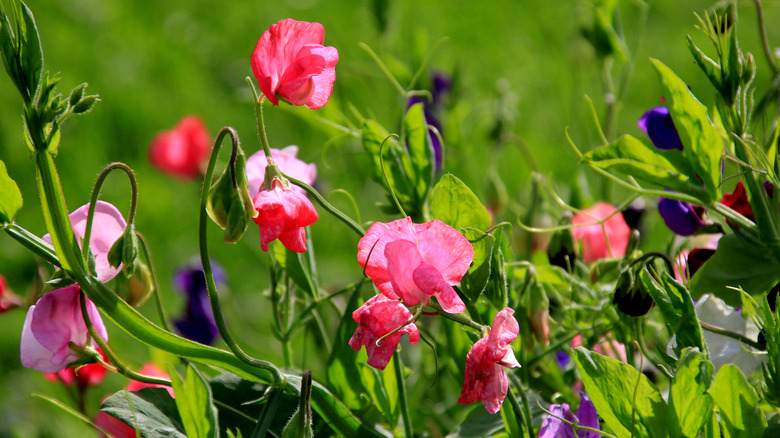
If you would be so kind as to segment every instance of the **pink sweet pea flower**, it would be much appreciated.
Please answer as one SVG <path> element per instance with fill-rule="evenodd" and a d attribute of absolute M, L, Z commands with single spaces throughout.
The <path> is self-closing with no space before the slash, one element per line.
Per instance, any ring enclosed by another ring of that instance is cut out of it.
<path fill-rule="evenodd" d="M 23 366 L 48 373 L 60 371 L 83 356 L 79 350 L 86 348 L 90 342 L 90 337 L 82 315 L 80 297 L 80 287 L 76 284 L 48 292 L 34 305 L 29 308 L 22 331 L 20 355 Z M 101 338 L 107 342 L 108 338 L 107 332 L 95 305 L 87 299 L 86 307 L 93 326 Z"/>
<path fill-rule="evenodd" d="M 473 403 L 481 399 L 487 411 L 492 414 L 498 413 L 508 390 L 508 382 L 505 368 L 511 368 L 520 366 L 515 357 L 512 349 L 509 344 L 515 340 L 519 332 L 519 326 L 517 321 L 513 316 L 514 311 L 510 308 L 504 308 L 496 315 L 489 335 L 476 342 L 467 355 L 466 362 L 465 380 L 458 403 L 463 404 Z"/>
<path fill-rule="evenodd" d="M 582 260 L 587 264 L 603 258 L 624 256 L 631 236 L 631 231 L 620 213 L 612 206 L 604 202 L 600 202 L 590 208 L 583 209 L 581 213 L 575 214 L 572 219 L 572 234 L 575 240 L 582 242 Z M 605 219 L 611 217 L 604 222 L 603 226 L 597 222 Z"/>
<path fill-rule="evenodd" d="M 383 336 L 400 327 L 412 318 L 412 314 L 400 301 L 389 299 L 382 294 L 378 294 L 367 301 L 359 308 L 353 312 L 353 319 L 360 324 L 348 344 L 356 351 L 360 350 L 361 346 L 365 345 L 368 358 L 368 365 L 381 370 L 385 368 L 396 349 L 403 334 L 409 334 L 409 343 L 416 346 L 420 339 L 419 330 L 414 323 L 408 324 L 393 334 L 380 341 L 378 346 L 377 341 Z"/>
<path fill-rule="evenodd" d="M 311 225 L 318 219 L 318 215 L 314 207 L 305 195 L 284 186 L 282 182 L 275 178 L 273 182 L 273 190 L 262 189 L 255 197 L 253 202 L 258 215 L 253 219 L 260 227 L 261 245 L 262 251 L 268 251 L 268 243 L 278 238 L 283 245 L 294 252 L 306 252 L 306 238 L 305 227 Z"/>
<path fill-rule="evenodd" d="M 315 164 L 310 164 L 296 158 L 298 150 L 298 146 L 289 146 L 281 150 L 271 148 L 271 154 L 275 163 L 283 173 L 301 181 L 311 186 L 316 179 L 317 169 Z M 247 159 L 246 168 L 248 183 L 248 189 L 251 196 L 255 196 L 260 190 L 263 185 L 265 178 L 265 174 L 268 163 L 265 153 L 262 150 L 255 153 Z M 301 188 L 291 184 L 289 188 L 305 195 L 305 191 Z"/>
<path fill-rule="evenodd" d="M 318 109 L 327 103 L 331 94 L 335 77 L 335 67 L 339 58 L 336 48 L 323 46 L 325 30 L 321 24 L 293 20 L 288 18 L 273 25 L 261 36 L 251 56 L 251 66 L 262 92 L 274 105 L 278 105 L 278 97 L 294 105 L 304 105 L 311 109 Z"/>
<path fill-rule="evenodd" d="M 136 433 L 134 429 L 115 417 L 103 411 L 99 411 L 94 420 L 95 425 L 104 431 L 108 433 L 110 438 L 136 438 Z M 104 438 L 108 436 L 99 431 L 98 432 L 98 436 Z"/>
<path fill-rule="evenodd" d="M 103 283 L 110 281 L 120 272 L 122 266 L 116 268 L 111 266 L 108 260 L 108 252 L 117 239 L 122 236 L 126 227 L 126 222 L 121 213 L 112 204 L 99 200 L 96 204 L 90 240 L 90 248 L 95 260 L 95 267 L 98 280 Z M 79 240 L 81 246 L 81 240 L 85 235 L 89 203 L 72 212 L 69 216 L 73 230 Z M 41 239 L 52 244 L 51 237 L 47 234 Z"/>
<path fill-rule="evenodd" d="M 443 310 L 449 313 L 460 313 L 465 311 L 465 305 L 452 287 L 458 283 L 467 271 L 474 256 L 473 247 L 467 239 L 453 228 L 437 219 L 423 224 L 414 224 L 409 217 L 386 223 L 375 222 L 358 244 L 358 261 L 364 268 L 366 274 L 386 297 L 393 299 L 402 298 L 405 305 L 414 306 L 420 303 L 427 305 L 432 295 L 436 297 Z"/>
<path fill-rule="evenodd" d="M 171 130 L 161 132 L 152 140 L 149 151 L 149 161 L 162 172 L 184 179 L 197 179 L 201 174 L 201 166 L 208 159 L 210 147 L 210 137 L 203 121 L 195 115 L 185 117 Z"/>
<path fill-rule="evenodd" d="M 107 370 L 101 363 L 92 363 L 77 368 L 66 368 L 55 373 L 43 373 L 45 379 L 51 382 L 56 382 L 60 381 L 68 386 L 76 384 L 77 388 L 84 389 L 99 384 L 105 377 Z M 105 362 L 108 359 L 104 352 L 100 349 L 98 349 Z"/>

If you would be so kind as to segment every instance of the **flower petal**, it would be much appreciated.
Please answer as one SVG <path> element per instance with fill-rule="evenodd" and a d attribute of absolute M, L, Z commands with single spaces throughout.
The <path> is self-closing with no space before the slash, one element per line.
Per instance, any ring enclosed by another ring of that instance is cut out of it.
<path fill-rule="evenodd" d="M 395 294 L 403 299 L 404 303 L 409 306 L 417 305 L 422 299 L 423 305 L 427 305 L 429 297 L 420 290 L 415 282 L 413 274 L 416 268 L 420 266 L 422 260 L 415 244 L 406 240 L 397 240 L 387 244 L 384 251 L 384 254 L 387 260 L 387 269 Z"/>
<path fill-rule="evenodd" d="M 428 295 L 436 296 L 443 310 L 449 313 L 461 313 L 465 312 L 465 305 L 452 287 L 444 279 L 438 270 L 432 265 L 426 262 L 422 262 L 414 271 L 412 275 L 414 282 L 421 291 Z"/>

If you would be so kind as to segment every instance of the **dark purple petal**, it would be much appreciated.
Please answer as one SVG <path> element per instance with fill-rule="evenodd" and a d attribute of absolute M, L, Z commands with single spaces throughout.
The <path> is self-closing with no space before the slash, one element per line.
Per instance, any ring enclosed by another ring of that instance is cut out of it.
<path fill-rule="evenodd" d="M 586 393 L 580 391 L 581 400 L 580 405 L 576 413 L 576 416 L 579 421 L 578 425 L 600 430 L 600 426 L 597 413 L 595 407 Z M 577 432 L 578 438 L 599 438 L 600 434 L 594 432 L 583 430 L 578 430 Z"/>
<path fill-rule="evenodd" d="M 639 120 L 638 125 L 650 138 L 654 146 L 660 149 L 674 149 L 683 150 L 683 146 L 669 111 L 665 106 L 658 106 L 646 112 Z"/>
<path fill-rule="evenodd" d="M 557 361 L 559 366 L 561 369 L 565 369 L 568 364 L 570 363 L 571 359 L 571 357 L 566 351 L 562 350 L 558 350 L 555 355 Z"/>
<path fill-rule="evenodd" d="M 660 215 L 667 227 L 676 234 L 683 236 L 691 236 L 700 228 L 706 225 L 699 214 L 691 204 L 677 200 L 663 198 L 659 198 L 658 209 Z"/>
<path fill-rule="evenodd" d="M 452 86 L 452 78 L 449 74 L 439 71 L 435 71 L 432 76 L 432 96 L 433 104 L 437 106 L 443 104 L 443 102 L 450 93 Z"/>

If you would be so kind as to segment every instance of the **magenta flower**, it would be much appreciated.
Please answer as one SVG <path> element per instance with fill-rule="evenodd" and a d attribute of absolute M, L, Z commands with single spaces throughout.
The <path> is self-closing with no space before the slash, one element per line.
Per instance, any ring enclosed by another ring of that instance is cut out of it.
<path fill-rule="evenodd" d="M 80 288 L 76 283 L 50 292 L 41 297 L 36 304 L 29 308 L 22 331 L 20 355 L 23 366 L 48 373 L 56 372 L 65 368 L 70 364 L 82 358 L 83 349 L 90 345 L 90 337 L 82 315 L 80 296 Z M 92 325 L 103 340 L 107 342 L 108 338 L 107 332 L 95 305 L 87 299 L 86 306 Z"/>
<path fill-rule="evenodd" d="M 409 334 L 409 344 L 416 345 L 420 339 L 419 331 L 416 325 L 412 323 L 405 325 L 413 316 L 400 301 L 389 299 L 382 294 L 378 294 L 367 301 L 359 308 L 353 312 L 353 318 L 359 325 L 348 344 L 356 351 L 360 351 L 361 346 L 365 346 L 368 357 L 368 365 L 381 370 L 385 368 L 400 342 L 401 335 Z M 377 343 L 378 339 L 403 325 L 401 329 Z"/>
<path fill-rule="evenodd" d="M 150 163 L 163 172 L 184 179 L 197 179 L 201 174 L 201 166 L 207 160 L 210 150 L 210 137 L 203 121 L 195 115 L 183 117 L 172 130 L 161 132 L 152 140 L 149 151 Z"/>
<path fill-rule="evenodd" d="M 453 228 L 438 220 L 434 220 L 423 224 L 414 224 L 409 217 L 388 223 L 374 223 L 358 244 L 358 261 L 364 268 L 366 274 L 386 297 L 393 299 L 401 298 L 406 306 L 414 306 L 420 303 L 427 305 L 432 295 L 436 297 L 443 310 L 449 313 L 460 313 L 465 311 L 465 305 L 452 287 L 458 283 L 467 271 L 474 257 L 473 247 L 467 239 Z"/>
<path fill-rule="evenodd" d="M 321 24 L 293 20 L 288 18 L 273 25 L 260 37 L 251 57 L 252 69 L 262 92 L 274 105 L 278 105 L 278 97 L 297 106 L 304 105 L 311 109 L 318 109 L 327 103 L 331 94 L 335 77 L 335 67 L 339 59 L 338 52 L 334 47 L 323 47 L 325 30 Z"/>
<path fill-rule="evenodd" d="M 513 316 L 514 310 L 510 308 L 503 308 L 495 317 L 489 335 L 476 342 L 467 355 L 466 362 L 465 381 L 458 402 L 460 404 L 467 404 L 482 400 L 484 406 L 489 413 L 494 414 L 498 412 L 507 393 L 508 387 L 508 382 L 505 368 L 511 368 L 520 366 L 515 357 L 512 349 L 509 344 L 515 340 L 519 332 L 519 326 L 517 321 Z"/>
<path fill-rule="evenodd" d="M 268 251 L 268 243 L 277 239 L 286 247 L 292 251 L 299 252 L 306 252 L 306 238 L 305 227 L 311 225 L 318 219 L 318 215 L 314 207 L 306 196 L 290 188 L 286 188 L 280 180 L 274 178 L 272 190 L 262 189 L 255 197 L 253 202 L 258 215 L 253 219 L 260 227 L 261 245 L 262 251 Z"/>
<path fill-rule="evenodd" d="M 575 214 L 572 219 L 572 234 L 575 240 L 582 243 L 582 260 L 587 264 L 603 258 L 624 256 L 631 236 L 631 231 L 621 214 L 616 213 L 616 208 L 604 202 L 599 202 L 590 208 L 583 209 L 581 213 Z M 596 222 L 609 218 L 602 225 Z"/>
<path fill-rule="evenodd" d="M 114 278 L 120 271 L 122 267 L 112 267 L 108 260 L 108 252 L 117 239 L 122 236 L 126 227 L 126 222 L 119 210 L 111 204 L 103 201 L 97 201 L 94 214 L 90 242 L 90 249 L 95 259 L 95 268 L 98 281 L 105 283 Z M 85 234 L 89 203 L 72 212 L 69 216 L 73 230 L 79 240 L 79 246 Z M 46 234 L 42 239 L 48 243 L 52 243 L 50 236 Z"/>
<path fill-rule="evenodd" d="M 597 412 L 593 404 L 585 392 L 580 391 L 581 400 L 576 415 L 572 413 L 569 405 L 565 403 L 561 405 L 555 404 L 550 406 L 549 411 L 554 415 L 548 415 L 543 422 L 539 432 L 539 438 L 600 438 L 601 434 L 593 431 L 585 430 L 577 430 L 575 435 L 574 428 L 570 425 L 563 422 L 561 418 L 580 426 L 588 427 L 593 429 L 600 430 L 600 426 Z"/>
<path fill-rule="evenodd" d="M 298 150 L 298 146 L 289 146 L 281 150 L 271 148 L 271 154 L 275 163 L 283 173 L 310 185 L 314 183 L 317 173 L 317 169 L 315 164 L 310 164 L 296 158 Z M 263 185 L 265 178 L 265 174 L 268 163 L 267 159 L 263 151 L 258 151 L 247 159 L 246 169 L 250 196 L 255 196 L 260 190 Z M 297 186 L 291 185 L 291 189 L 305 195 L 305 190 Z"/>

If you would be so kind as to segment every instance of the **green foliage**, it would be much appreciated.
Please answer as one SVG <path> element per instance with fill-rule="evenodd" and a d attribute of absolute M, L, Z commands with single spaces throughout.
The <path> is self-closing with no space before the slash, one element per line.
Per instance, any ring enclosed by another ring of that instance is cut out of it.
<path fill-rule="evenodd" d="M 163 438 L 167 437 L 182 438 L 187 438 L 175 401 L 164 388 L 144 388 L 138 391 L 119 391 L 108 397 L 101 405 L 101 410 L 115 417 L 136 430 L 145 438 Z"/>
<path fill-rule="evenodd" d="M 754 389 L 739 369 L 734 364 L 727 364 L 719 369 L 711 388 L 710 393 L 719 409 L 722 429 L 725 438 L 735 438 L 742 437 L 746 438 L 760 436 L 767 426 L 767 422 L 763 413 L 757 405 L 759 399 Z"/>
<path fill-rule="evenodd" d="M 433 149 L 423 109 L 423 104 L 419 103 L 409 108 L 404 118 L 403 122 L 408 148 L 408 174 L 412 175 L 411 179 L 414 183 L 417 198 L 421 203 L 425 201 L 432 184 L 434 173 L 433 158 Z"/>
<path fill-rule="evenodd" d="M 22 208 L 23 202 L 22 195 L 15 181 L 8 175 L 6 167 L 4 163 L 0 160 L 0 224 L 4 224 L 11 223 L 19 210 Z"/>
<path fill-rule="evenodd" d="M 714 400 L 708 391 L 712 383 L 713 366 L 707 359 L 705 355 L 695 349 L 687 348 L 680 359 L 672 382 L 669 397 L 670 435 L 672 437 L 696 438 L 701 430 L 713 414 Z"/>
<path fill-rule="evenodd" d="M 469 187 L 456 177 L 450 174 L 445 174 L 435 186 L 431 195 L 430 207 L 433 218 L 438 219 L 456 229 L 474 228 L 478 230 L 487 230 L 491 223 L 491 218 L 489 213 Z"/>
<path fill-rule="evenodd" d="M 461 288 L 464 294 L 472 301 L 477 301 L 487 285 L 491 274 L 491 264 L 495 240 L 493 236 L 478 229 L 468 228 L 462 231 L 467 239 L 470 241 L 474 249 L 474 259 L 466 274 L 461 281 Z"/>
<path fill-rule="evenodd" d="M 212 394 L 209 385 L 191 363 L 187 368 L 187 373 L 185 379 L 181 379 L 173 366 L 169 365 L 168 369 L 175 395 L 175 399 L 181 421 L 188 437 L 215 438 L 219 436 L 216 407 L 214 407 Z"/>

